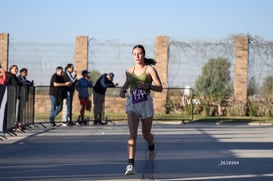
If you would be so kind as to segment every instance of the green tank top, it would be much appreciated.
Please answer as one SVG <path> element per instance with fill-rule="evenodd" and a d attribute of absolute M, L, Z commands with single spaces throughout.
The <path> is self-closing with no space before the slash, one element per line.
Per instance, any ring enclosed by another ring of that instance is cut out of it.
<path fill-rule="evenodd" d="M 132 74 L 129 75 L 128 78 L 130 85 L 130 91 L 132 91 L 138 89 L 137 84 L 138 81 L 142 81 L 146 83 L 151 84 L 152 82 L 152 81 L 151 77 L 146 74 L 147 65 L 145 69 L 145 70 L 142 74 L 138 75 L 138 76 L 134 74 L 134 69 L 132 73 Z M 146 94 L 147 92 L 149 95 L 150 91 L 151 90 L 146 90 Z M 135 70 L 135 67 L 134 68 Z"/>

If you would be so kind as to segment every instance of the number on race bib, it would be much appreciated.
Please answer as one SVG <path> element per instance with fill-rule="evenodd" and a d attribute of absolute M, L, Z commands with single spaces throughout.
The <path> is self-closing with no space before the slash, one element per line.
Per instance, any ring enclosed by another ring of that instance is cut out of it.
<path fill-rule="evenodd" d="M 141 89 L 135 89 L 137 90 L 133 90 L 132 94 L 132 98 L 133 104 L 134 104 L 148 100 L 147 99 L 147 94 L 145 90 Z"/>

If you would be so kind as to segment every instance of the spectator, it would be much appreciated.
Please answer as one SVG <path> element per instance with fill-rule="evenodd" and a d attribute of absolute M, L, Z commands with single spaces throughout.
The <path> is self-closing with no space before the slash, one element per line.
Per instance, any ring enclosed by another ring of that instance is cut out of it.
<path fill-rule="evenodd" d="M 114 73 L 105 73 L 99 77 L 94 86 L 93 91 L 94 112 L 94 124 L 105 124 L 102 122 L 104 110 L 105 96 L 105 95 L 107 88 L 111 87 L 115 87 L 118 86 L 118 83 L 113 83 L 114 75 Z"/>
<path fill-rule="evenodd" d="M 49 95 L 51 104 L 51 108 L 49 120 L 52 126 L 54 127 L 56 126 L 55 121 L 56 116 L 62 111 L 63 105 L 63 100 L 66 96 L 66 87 L 70 86 L 71 85 L 71 81 L 65 82 L 63 75 L 63 69 L 61 66 L 57 66 L 59 67 L 56 67 L 56 71 L 52 76 L 50 82 Z"/>
<path fill-rule="evenodd" d="M 6 84 L 6 81 L 7 77 L 6 72 L 0 63 L 0 85 L 2 85 Z"/>
<path fill-rule="evenodd" d="M 3 129 L 5 114 L 7 99 L 7 87 L 3 85 L 7 84 L 6 83 L 6 77 L 7 79 L 6 73 L 4 69 L 1 65 L 0 63 L 0 136 L 3 136 L 4 134 Z"/>
<path fill-rule="evenodd" d="M 26 80 L 28 79 L 26 78 L 28 75 L 28 69 L 26 68 L 22 68 L 20 71 L 20 75 L 18 77 L 19 80 L 22 85 L 27 86 L 33 86 L 33 81 Z"/>
<path fill-rule="evenodd" d="M 88 88 L 92 88 L 93 86 L 93 85 L 90 79 L 89 72 L 87 70 L 83 70 L 82 73 L 82 78 L 79 79 L 76 84 L 76 88 L 78 92 L 78 95 L 80 102 L 81 107 L 80 112 L 79 118 L 78 120 L 81 125 L 84 121 L 84 123 L 86 125 L 86 121 L 85 123 L 84 120 L 85 112 L 86 107 L 87 108 L 89 101 L 89 92 Z"/>
<path fill-rule="evenodd" d="M 6 80 L 8 87 L 8 96 L 16 96 L 16 100 L 13 102 L 14 101 L 9 101 L 10 106 L 11 105 L 14 104 L 15 112 L 13 116 L 11 121 L 14 121 L 15 126 L 20 125 L 21 125 L 21 120 L 19 120 L 19 113 L 20 97 L 20 93 L 19 89 L 22 84 L 19 80 L 17 76 L 18 70 L 18 66 L 16 65 L 12 65 L 9 69 L 9 71 L 7 75 L 7 82 Z M 10 111 L 14 112 L 11 110 L 10 110 Z"/>
<path fill-rule="evenodd" d="M 15 86 L 19 86 L 23 84 L 19 81 L 19 80 L 17 76 L 18 70 L 18 66 L 16 65 L 12 65 L 9 69 L 9 71 L 7 75 L 7 84 L 10 85 Z"/>
<path fill-rule="evenodd" d="M 72 116 L 72 106 L 74 94 L 75 88 L 75 84 L 77 80 L 76 78 L 77 74 L 74 68 L 73 64 L 67 64 L 65 71 L 63 75 L 65 82 L 71 82 L 71 84 L 68 88 L 67 86 L 66 99 L 66 107 L 67 105 L 66 114 L 66 120 L 65 124 L 68 125 L 73 125 Z"/>
<path fill-rule="evenodd" d="M 27 100 L 28 102 L 29 87 L 32 86 L 33 86 L 33 81 L 31 81 L 27 80 L 28 73 L 28 69 L 27 68 L 24 68 L 20 69 L 20 75 L 17 77 L 20 83 L 20 85 L 18 90 L 20 95 L 20 102 L 19 106 L 18 119 L 24 123 L 25 123 L 24 116 L 26 105 Z"/>

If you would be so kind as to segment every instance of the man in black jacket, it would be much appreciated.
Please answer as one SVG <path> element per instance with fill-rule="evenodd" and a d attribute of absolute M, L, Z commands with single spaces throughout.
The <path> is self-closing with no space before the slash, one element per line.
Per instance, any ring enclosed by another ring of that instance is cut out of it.
<path fill-rule="evenodd" d="M 56 126 L 55 121 L 55 117 L 62 111 L 63 105 L 63 100 L 66 96 L 66 88 L 71 85 L 71 82 L 69 81 L 65 82 L 63 75 L 63 69 L 60 65 L 56 68 L 56 72 L 52 75 L 50 82 L 49 94 L 51 105 L 50 117 L 49 118 L 51 124 L 54 128 Z"/>
<path fill-rule="evenodd" d="M 103 124 L 102 122 L 104 110 L 105 94 L 108 87 L 114 87 L 118 86 L 118 83 L 113 83 L 114 75 L 113 73 L 105 73 L 99 77 L 95 84 L 93 88 L 93 93 L 94 111 L 94 124 Z"/>

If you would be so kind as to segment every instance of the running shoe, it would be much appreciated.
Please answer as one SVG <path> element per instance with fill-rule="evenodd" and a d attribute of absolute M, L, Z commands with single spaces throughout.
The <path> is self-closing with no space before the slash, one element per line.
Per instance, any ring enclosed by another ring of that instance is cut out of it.
<path fill-rule="evenodd" d="M 128 164 L 126 168 L 125 174 L 123 175 L 134 175 L 135 173 L 135 169 L 133 165 L 132 164 Z"/>
<path fill-rule="evenodd" d="M 69 123 L 68 122 L 64 122 L 63 121 L 62 126 L 66 126 L 64 127 L 69 126 Z"/>

